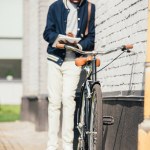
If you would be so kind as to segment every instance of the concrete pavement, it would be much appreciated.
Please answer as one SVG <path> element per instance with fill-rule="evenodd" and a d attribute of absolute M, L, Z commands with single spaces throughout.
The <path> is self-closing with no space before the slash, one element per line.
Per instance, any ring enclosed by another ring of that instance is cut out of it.
<path fill-rule="evenodd" d="M 4 123 L 0 123 L 0 150 L 45 150 L 46 148 L 47 137 L 47 132 L 36 132 L 33 124 L 28 122 L 24 122 L 16 121 L 18 122 Z"/>

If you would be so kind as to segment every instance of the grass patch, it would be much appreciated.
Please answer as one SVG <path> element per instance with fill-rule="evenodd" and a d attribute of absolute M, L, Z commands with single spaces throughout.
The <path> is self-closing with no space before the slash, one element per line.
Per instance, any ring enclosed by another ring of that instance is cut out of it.
<path fill-rule="evenodd" d="M 20 105 L 0 105 L 0 122 L 10 122 L 15 121 L 20 119 Z"/>

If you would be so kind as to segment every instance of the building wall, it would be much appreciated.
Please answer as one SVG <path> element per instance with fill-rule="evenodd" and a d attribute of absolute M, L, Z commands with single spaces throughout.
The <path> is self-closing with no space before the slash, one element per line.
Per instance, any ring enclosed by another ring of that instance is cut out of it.
<path fill-rule="evenodd" d="M 23 16 L 23 0 L 0 0 L 0 104 L 3 103 L 11 103 L 16 104 L 21 102 L 22 92 L 21 72 L 22 50 L 22 43 L 23 31 L 22 29 L 23 23 L 22 24 L 23 19 L 22 14 Z"/>
<path fill-rule="evenodd" d="M 1 90 L 0 95 L 0 104 L 19 104 L 21 103 L 22 91 L 22 83 L 19 81 L 10 81 L 12 82 L 1 81 L 0 86 L 0 92 Z"/>
<path fill-rule="evenodd" d="M 119 91 L 120 95 L 124 91 L 132 92 L 133 93 L 137 91 L 143 91 L 144 87 L 144 67 L 146 47 L 147 29 L 147 16 L 148 0 L 113 0 L 115 1 L 109 0 L 105 1 L 101 0 L 92 0 L 90 1 L 96 4 L 96 43 L 95 50 L 102 50 L 106 51 L 117 47 L 126 44 L 130 43 L 134 45 L 134 49 L 132 50 L 136 53 L 124 54 L 118 59 L 98 74 L 98 78 L 101 82 L 103 92 L 114 92 Z M 48 1 L 41 1 L 40 4 L 40 35 L 40 51 L 41 61 L 45 60 L 42 58 L 46 58 L 46 54 L 42 53 L 46 48 L 47 43 L 43 39 L 42 35 L 44 28 L 47 11 L 49 4 L 54 1 L 46 2 Z M 41 93 L 45 93 L 46 89 L 46 67 L 42 67 L 40 74 L 40 89 Z M 100 57 L 102 64 L 100 68 L 104 66 L 119 54 L 121 52 L 116 52 L 114 53 Z M 137 92 L 140 94 L 142 92 Z M 42 63 L 39 64 L 43 65 Z"/>
<path fill-rule="evenodd" d="M 24 11 L 23 15 L 24 19 L 23 24 L 24 35 L 23 48 L 23 56 L 22 71 L 23 89 L 23 96 L 37 96 L 39 92 L 39 23 L 40 25 L 39 18 L 39 0 L 24 0 L 23 3 Z"/>
<path fill-rule="evenodd" d="M 39 3 L 39 23 L 40 21 L 39 28 L 39 43 L 40 41 L 39 50 L 40 55 L 39 58 L 39 66 L 40 70 L 39 71 L 39 94 L 42 95 L 46 95 L 47 93 L 47 47 L 48 43 L 46 41 L 45 42 L 43 38 L 43 34 L 46 24 L 46 20 L 49 7 L 55 0 L 40 0 Z"/>
<path fill-rule="evenodd" d="M 105 0 L 107 1 L 99 0 L 90 0 L 96 4 L 96 43 L 95 50 L 102 50 L 106 51 L 118 47 L 118 46 L 130 43 L 134 45 L 133 53 L 128 54 L 126 53 L 105 69 L 98 74 L 98 80 L 100 80 L 102 85 L 102 91 L 105 93 L 110 92 L 108 93 L 119 92 L 116 94 L 121 94 L 125 91 L 129 93 L 136 93 L 138 90 L 140 95 L 144 89 L 144 67 L 146 47 L 147 29 L 147 16 L 148 0 Z M 29 0 L 24 2 L 24 50 L 23 57 L 24 55 L 23 68 L 23 85 L 24 89 L 23 96 L 40 95 L 47 95 L 47 64 L 46 55 L 47 43 L 43 39 L 43 32 L 45 27 L 47 14 L 49 5 L 56 0 Z M 102 64 L 100 68 L 104 66 L 119 54 L 121 52 L 115 52 L 102 57 L 99 56 Z"/>
<path fill-rule="evenodd" d="M 0 26 L 0 59 L 21 59 L 22 57 L 22 37 L 23 33 L 22 28 L 22 19 L 23 21 L 22 14 L 22 0 L 16 0 L 10 1 L 12 0 L 7 0 L 3 1 L 1 0 L 0 3 L 0 19 L 1 17 Z"/>
<path fill-rule="evenodd" d="M 102 92 L 111 92 L 120 91 L 119 94 L 122 94 L 122 91 L 126 91 L 133 93 L 137 91 L 142 91 L 144 88 L 144 67 L 146 47 L 147 31 L 147 22 L 148 4 L 148 0 L 113 0 L 115 1 L 109 0 L 104 1 L 102 0 L 96 0 L 96 6 L 97 10 L 96 17 L 96 50 L 102 50 L 106 51 L 117 47 L 129 43 L 133 44 L 134 48 L 133 49 L 134 53 L 124 54 L 118 59 L 97 75 L 102 84 Z M 104 66 L 119 54 L 122 53 L 118 51 L 114 53 L 106 55 L 101 57 L 102 67 Z"/>
<path fill-rule="evenodd" d="M 22 6 L 23 1 L 21 0 L 12 0 L 14 1 L 8 0 L 4 0 L 6 1 L 0 0 L 0 16 L 1 20 L 0 25 L 1 26 L 0 31 L 0 36 L 7 37 L 22 37 L 22 32 L 23 34 L 22 27 L 22 12 L 23 4 Z"/>
<path fill-rule="evenodd" d="M 46 86 L 47 80 L 47 61 L 46 54 L 47 44 L 43 39 L 43 33 L 45 26 L 46 22 L 46 18 L 49 5 L 55 0 L 30 0 L 26 1 L 24 0 L 24 42 L 23 46 L 24 50 L 23 55 L 24 59 L 23 60 L 23 66 L 22 70 L 23 76 L 23 96 L 37 96 L 45 94 L 47 94 L 47 84 Z"/>

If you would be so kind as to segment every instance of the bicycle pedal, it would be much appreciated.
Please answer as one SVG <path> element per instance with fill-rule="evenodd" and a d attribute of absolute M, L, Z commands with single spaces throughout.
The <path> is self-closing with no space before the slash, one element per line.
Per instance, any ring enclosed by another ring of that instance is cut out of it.
<path fill-rule="evenodd" d="M 103 116 L 103 125 L 113 125 L 114 123 L 114 118 L 111 116 Z"/>

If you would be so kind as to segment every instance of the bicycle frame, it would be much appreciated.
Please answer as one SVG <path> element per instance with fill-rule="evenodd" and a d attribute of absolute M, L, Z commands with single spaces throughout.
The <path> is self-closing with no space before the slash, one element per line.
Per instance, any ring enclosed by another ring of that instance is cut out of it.
<path fill-rule="evenodd" d="M 84 134 L 91 134 L 89 130 L 89 127 L 87 122 L 85 122 L 85 120 L 81 120 L 80 116 L 82 112 L 83 114 L 84 112 L 82 111 L 85 111 L 85 115 L 86 118 L 90 117 L 89 114 L 89 110 L 90 112 L 89 108 L 91 107 L 89 107 L 92 95 L 92 89 L 93 85 L 95 85 L 97 83 L 99 84 L 99 82 L 97 82 L 97 79 L 96 70 L 97 72 L 96 63 L 96 58 L 95 55 L 91 63 L 86 65 L 87 66 L 84 66 L 83 70 L 85 70 L 87 74 L 86 76 L 86 80 L 83 84 L 81 90 L 81 97 L 86 96 L 86 97 L 85 101 L 81 100 L 80 106 L 77 119 L 77 127 L 80 134 L 79 140 L 80 144 L 81 147 L 85 147 L 84 144 Z M 86 95 L 84 94 L 85 90 L 87 91 Z M 84 109 L 84 108 L 88 108 L 85 110 Z M 87 120 L 89 119 L 85 119 Z"/>
<path fill-rule="evenodd" d="M 94 83 L 97 79 L 97 77 L 96 70 L 97 72 L 96 63 L 96 57 L 94 56 L 92 64 L 92 79 Z"/>

